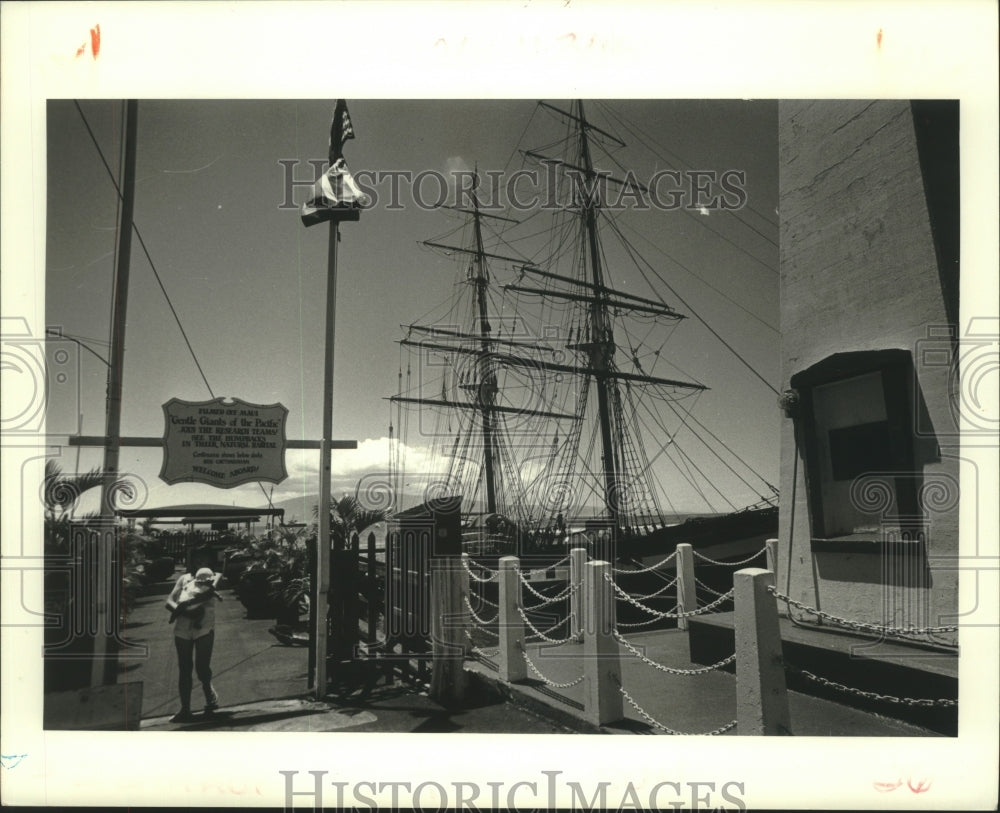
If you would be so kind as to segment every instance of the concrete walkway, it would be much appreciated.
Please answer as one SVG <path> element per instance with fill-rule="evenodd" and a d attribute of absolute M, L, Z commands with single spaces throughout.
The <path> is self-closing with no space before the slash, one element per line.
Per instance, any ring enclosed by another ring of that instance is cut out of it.
<path fill-rule="evenodd" d="M 474 707 L 456 711 L 445 709 L 423 693 L 404 685 L 377 685 L 366 695 L 344 699 L 318 701 L 309 696 L 307 685 L 308 648 L 282 645 L 267 631 L 273 620 L 245 618 L 245 610 L 231 590 L 222 589 L 223 602 L 216 604 L 216 637 L 212 659 L 213 683 L 221 699 L 221 708 L 210 717 L 198 717 L 193 723 L 171 724 L 169 719 L 179 708 L 177 685 L 178 670 L 172 632 L 164 605 L 173 581 L 150 586 L 149 594 L 139 599 L 127 622 L 125 632 L 128 642 L 147 647 L 147 657 L 122 657 L 118 682 L 127 687 L 142 684 L 141 730 L 300 731 L 419 732 L 530 733 L 567 733 L 572 730 L 526 709 L 510 707 L 495 694 Z M 191 703 L 196 713 L 204 700 L 196 680 Z"/>
<path fill-rule="evenodd" d="M 169 717 L 178 709 L 176 656 L 164 601 L 172 582 L 151 586 L 152 594 L 139 599 L 125 629 L 128 641 L 148 647 L 146 658 L 123 658 L 118 682 L 127 686 L 142 682 L 141 730 L 188 730 L 425 732 L 530 733 L 592 732 L 666 734 L 656 723 L 678 733 L 701 734 L 720 728 L 735 718 L 735 675 L 721 670 L 695 676 L 665 674 L 623 651 L 622 682 L 626 691 L 653 722 L 625 701 L 625 720 L 599 729 L 587 723 L 582 714 L 582 684 L 561 690 L 548 686 L 529 668 L 529 681 L 511 686 L 501 684 L 489 662 L 467 662 L 479 685 L 493 690 L 476 692 L 481 699 L 474 707 L 455 711 L 444 708 L 416 689 L 402 684 L 376 686 L 366 695 L 318 701 L 309 696 L 307 685 L 307 648 L 284 646 L 266 631 L 274 621 L 245 619 L 245 610 L 230 590 L 222 590 L 224 601 L 216 605 L 216 639 L 213 657 L 214 684 L 223 705 L 212 717 L 185 724 L 170 724 Z M 800 736 L 935 736 L 933 731 L 797 692 L 789 692 L 792 730 Z M 652 633 L 635 633 L 625 637 L 650 660 L 676 668 L 698 668 L 690 661 L 686 633 L 674 629 Z M 552 683 L 570 683 L 580 675 L 581 644 L 529 645 L 529 656 L 535 667 Z M 196 681 L 192 705 L 197 710 L 203 699 Z"/>
<path fill-rule="evenodd" d="M 712 732 L 736 718 L 736 679 L 734 674 L 719 670 L 699 675 L 673 675 L 656 669 L 622 649 L 622 686 L 635 702 L 655 723 L 648 719 L 628 702 L 624 701 L 625 720 L 598 729 L 606 733 L 701 734 Z M 789 701 L 793 735 L 803 736 L 940 736 L 933 732 L 910 724 L 790 690 Z M 582 711 L 583 685 L 578 684 L 570 688 L 554 688 L 545 684 L 529 666 L 528 681 L 510 686 L 511 699 L 530 708 L 550 707 L 564 723 L 583 731 L 598 730 L 584 719 Z M 689 660 L 687 632 L 673 629 L 647 633 L 634 633 L 624 637 L 647 658 L 657 663 L 677 669 L 702 668 Z M 528 646 L 528 657 L 538 671 L 553 683 L 569 684 L 582 674 L 580 663 L 583 644 L 567 643 L 562 645 L 532 644 Z M 487 662 L 472 666 L 479 674 L 497 681 L 496 673 Z M 738 735 L 738 729 L 725 731 L 724 736 Z"/>
<path fill-rule="evenodd" d="M 284 647 L 266 630 L 275 623 L 267 619 L 246 619 L 244 608 L 230 589 L 220 591 L 224 601 L 216 603 L 216 630 L 212 661 L 213 683 L 224 705 L 230 706 L 301 693 L 307 689 L 307 652 L 305 647 Z M 148 588 L 156 594 L 140 598 L 125 625 L 126 641 L 147 646 L 148 656 L 143 659 L 122 658 L 119 683 L 143 682 L 142 718 L 171 715 L 179 709 L 177 686 L 178 670 L 173 638 L 173 627 L 168 623 L 169 615 L 163 606 L 172 583 L 165 582 Z M 200 685 L 195 678 L 191 707 L 196 711 L 205 703 Z"/>

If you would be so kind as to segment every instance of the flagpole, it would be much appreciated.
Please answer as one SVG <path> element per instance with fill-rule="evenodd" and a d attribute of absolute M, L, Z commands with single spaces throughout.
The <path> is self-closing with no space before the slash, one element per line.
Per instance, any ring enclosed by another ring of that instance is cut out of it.
<path fill-rule="evenodd" d="M 339 240 L 339 221 L 333 218 L 329 224 L 325 344 L 323 423 L 320 456 L 320 481 L 319 534 L 316 559 L 316 608 L 313 633 L 314 649 L 314 688 L 317 699 L 325 696 L 327 684 L 327 658 L 331 545 L 330 509 L 331 505 L 331 464 L 330 447 L 332 436 L 332 424 L 334 365 L 334 348 L 337 266 L 337 251 Z"/>
<path fill-rule="evenodd" d="M 330 130 L 328 175 L 338 174 L 338 185 L 336 191 L 329 187 L 330 180 L 326 178 L 317 186 L 316 207 L 324 211 L 315 219 L 316 210 L 309 201 L 303 205 L 303 222 L 307 227 L 324 219 L 329 221 L 324 377 L 323 428 L 321 444 L 319 522 L 315 561 L 315 583 L 311 590 L 310 616 L 312 637 L 310 651 L 309 678 L 317 699 L 326 695 L 328 673 L 327 664 L 330 634 L 331 538 L 331 461 L 334 366 L 337 254 L 340 236 L 339 227 L 340 220 L 359 220 L 360 212 L 355 208 L 342 208 L 343 201 L 340 172 L 347 175 L 341 151 L 345 140 L 354 137 L 345 101 L 341 98 L 336 104 Z M 339 647 L 344 621 L 341 606 L 338 602 L 334 622 L 334 637 Z"/>
<path fill-rule="evenodd" d="M 101 512 L 95 545 L 98 584 L 93 585 L 95 618 L 91 686 L 99 686 L 116 682 L 118 676 L 108 668 L 109 638 L 118 627 L 117 620 L 111 613 L 119 613 L 120 607 L 111 600 L 120 594 L 120 583 L 115 585 L 111 547 L 105 534 L 114 528 L 113 490 L 118 476 L 120 448 L 120 436 L 125 332 L 133 222 L 137 127 L 137 100 L 128 100 L 126 105 L 125 162 L 121 187 L 122 205 L 119 225 L 116 275 L 113 297 L 112 329 L 107 388 L 105 444 L 100 508 Z"/>

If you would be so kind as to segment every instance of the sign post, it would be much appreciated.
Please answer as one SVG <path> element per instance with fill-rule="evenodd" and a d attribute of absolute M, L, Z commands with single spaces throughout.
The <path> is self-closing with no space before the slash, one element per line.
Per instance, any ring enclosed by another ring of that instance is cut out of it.
<path fill-rule="evenodd" d="M 117 578 L 109 545 L 103 532 L 105 528 L 112 525 L 114 513 L 113 496 L 118 476 L 126 318 L 133 219 L 138 108 L 136 99 L 126 103 L 125 167 L 120 195 L 122 204 L 119 228 L 116 275 L 114 284 L 110 357 L 108 373 L 106 413 L 106 440 L 102 473 L 100 529 L 93 543 L 97 546 L 100 583 L 94 604 L 94 643 L 91 686 L 113 684 L 117 678 L 115 672 L 116 660 L 109 652 L 109 639 L 118 629 L 119 606 L 110 606 L 108 590 L 112 579 Z"/>

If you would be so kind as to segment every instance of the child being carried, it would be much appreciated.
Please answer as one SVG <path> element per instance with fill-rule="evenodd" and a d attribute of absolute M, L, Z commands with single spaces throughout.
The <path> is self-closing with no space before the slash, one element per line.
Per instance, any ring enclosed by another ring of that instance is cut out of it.
<path fill-rule="evenodd" d="M 179 614 L 184 614 L 190 617 L 195 628 L 199 627 L 204 615 L 206 606 L 213 598 L 221 601 L 222 597 L 215 591 L 222 574 L 216 574 L 209 568 L 202 567 L 198 570 L 194 577 L 183 586 L 175 604 L 168 601 L 170 612 L 169 623 L 173 623 Z"/>

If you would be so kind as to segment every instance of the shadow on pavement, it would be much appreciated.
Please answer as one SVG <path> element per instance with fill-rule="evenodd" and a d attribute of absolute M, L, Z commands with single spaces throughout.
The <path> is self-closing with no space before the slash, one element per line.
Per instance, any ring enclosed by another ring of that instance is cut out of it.
<path fill-rule="evenodd" d="M 321 709 L 304 709 L 299 710 L 280 712 L 266 712 L 254 714 L 242 714 L 232 711 L 218 711 L 209 716 L 200 717 L 190 723 L 176 725 L 174 730 L 183 731 L 208 730 L 215 727 L 224 727 L 229 730 L 283 720 L 321 715 L 326 712 Z"/>

